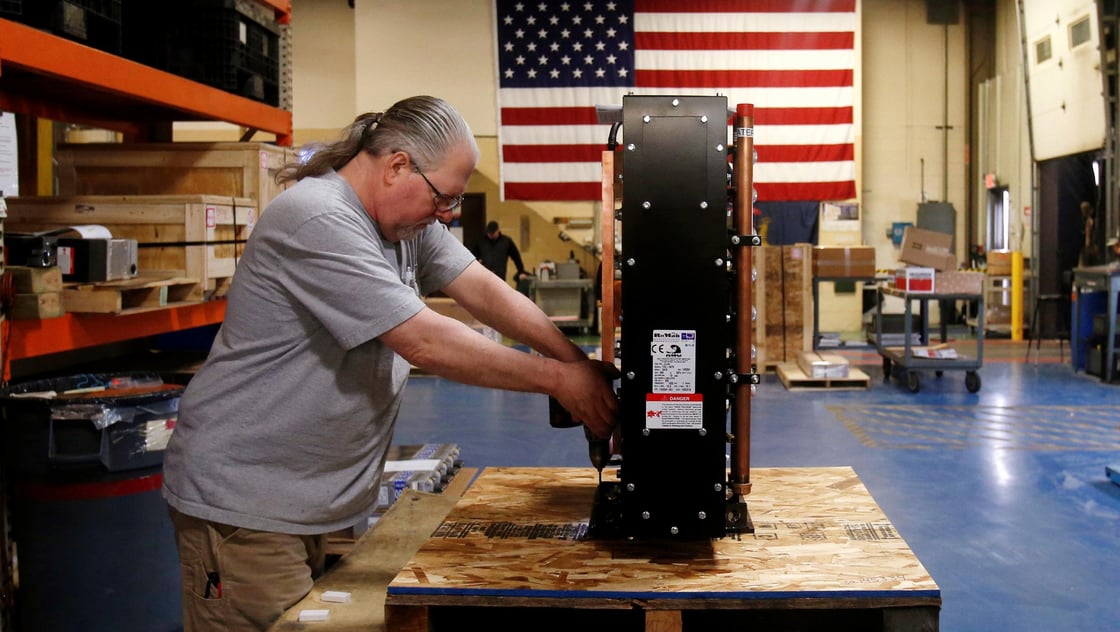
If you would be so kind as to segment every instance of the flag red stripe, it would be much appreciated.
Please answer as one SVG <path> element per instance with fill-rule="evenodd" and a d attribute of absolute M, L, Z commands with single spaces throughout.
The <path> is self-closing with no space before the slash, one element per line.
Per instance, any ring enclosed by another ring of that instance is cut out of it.
<path fill-rule="evenodd" d="M 501 109 L 501 120 L 503 125 L 559 125 L 599 124 L 595 107 L 523 107 L 519 108 L 507 107 Z M 802 125 L 851 124 L 853 120 L 853 107 L 841 107 L 799 108 L 755 108 L 755 125 Z"/>
<path fill-rule="evenodd" d="M 553 125 L 594 124 L 598 123 L 595 107 L 557 107 L 525 108 L 507 107 L 501 109 L 501 124 L 506 125 Z"/>
<path fill-rule="evenodd" d="M 771 145 L 755 144 L 759 162 L 829 162 L 850 161 L 854 160 L 854 146 L 850 144 L 818 145 Z"/>
<path fill-rule="evenodd" d="M 756 182 L 755 187 L 759 194 L 759 201 L 803 201 L 851 199 L 855 197 L 855 186 L 853 181 L 834 182 L 782 183 L 766 183 Z M 534 201 L 556 200 L 561 201 L 582 201 L 594 199 L 594 195 L 601 192 L 601 183 L 565 182 L 554 183 L 506 183 L 504 189 L 507 199 Z"/>
<path fill-rule="evenodd" d="M 755 114 L 754 121 L 756 126 L 769 125 L 808 125 L 849 124 L 853 123 L 853 107 L 793 108 L 755 108 Z"/>
<path fill-rule="evenodd" d="M 825 50 L 829 49 L 850 50 L 854 47 L 854 32 L 795 32 L 791 33 L 765 32 L 635 32 L 636 50 Z"/>
<path fill-rule="evenodd" d="M 564 162 L 600 162 L 602 151 L 606 149 L 606 134 L 602 144 L 586 145 L 502 145 L 502 154 L 504 161 L 508 163 L 541 163 Z"/>
<path fill-rule="evenodd" d="M 508 163 L 594 162 L 598 162 L 605 147 L 605 140 L 603 144 L 579 145 L 503 145 L 502 152 L 504 161 Z M 775 145 L 755 144 L 761 162 L 833 162 L 854 160 L 854 146 L 850 144 L 816 145 L 812 144 L 800 145 Z"/>
<path fill-rule="evenodd" d="M 856 197 L 855 184 L 851 181 L 843 181 L 839 182 L 780 183 L 765 183 L 755 182 L 754 186 L 758 193 L 758 201 L 807 201 L 842 200 Z"/>
<path fill-rule="evenodd" d="M 530 200 L 545 201 L 549 200 L 566 201 L 584 201 L 598 199 L 602 192 L 602 186 L 600 182 L 549 182 L 539 183 L 509 182 L 504 185 L 505 198 L 515 200 Z"/>
<path fill-rule="evenodd" d="M 667 88 L 723 88 L 734 86 L 739 88 L 812 87 L 853 87 L 853 71 L 848 69 L 838 70 L 779 71 L 769 70 L 696 70 L 678 71 L 637 69 L 635 73 L 635 85 L 640 88 L 648 87 Z"/>
<path fill-rule="evenodd" d="M 634 7 L 636 13 L 648 12 L 653 13 L 711 13 L 715 12 L 732 13 L 806 13 L 835 12 L 850 13 L 855 11 L 856 0 L 752 0 L 748 3 L 741 0 L 691 0 L 685 3 L 678 0 L 635 0 Z"/>

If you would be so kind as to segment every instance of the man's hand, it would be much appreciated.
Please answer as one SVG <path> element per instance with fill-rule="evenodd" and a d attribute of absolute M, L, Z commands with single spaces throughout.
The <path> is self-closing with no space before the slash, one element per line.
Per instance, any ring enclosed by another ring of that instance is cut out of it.
<path fill-rule="evenodd" d="M 609 362 L 589 360 L 581 360 L 564 364 L 565 372 L 553 395 L 565 409 L 569 411 L 574 419 L 583 423 L 594 436 L 603 439 L 609 437 L 618 421 L 619 402 L 613 388 L 613 380 L 619 378 L 619 372 L 615 366 Z"/>

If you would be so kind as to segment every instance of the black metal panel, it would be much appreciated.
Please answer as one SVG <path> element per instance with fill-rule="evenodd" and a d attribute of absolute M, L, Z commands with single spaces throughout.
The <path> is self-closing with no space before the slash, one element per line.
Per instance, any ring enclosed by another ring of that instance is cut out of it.
<path fill-rule="evenodd" d="M 728 350 L 733 344 L 730 314 L 731 279 L 728 270 L 727 103 L 724 97 L 657 97 L 635 96 L 623 99 L 625 161 L 623 173 L 622 237 L 621 360 L 624 377 L 620 393 L 622 410 L 621 529 L 630 536 L 720 537 L 725 533 L 723 511 L 725 498 Z"/>

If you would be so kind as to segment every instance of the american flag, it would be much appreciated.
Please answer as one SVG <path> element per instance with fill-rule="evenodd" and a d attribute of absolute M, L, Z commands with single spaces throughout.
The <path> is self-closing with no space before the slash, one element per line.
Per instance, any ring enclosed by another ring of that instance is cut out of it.
<path fill-rule="evenodd" d="M 853 120 L 857 0 L 538 0 L 496 0 L 499 131 L 503 198 L 514 200 L 598 200 L 600 196 L 600 161 L 610 127 L 597 122 L 595 105 L 621 105 L 625 94 L 726 95 L 731 109 L 741 102 L 755 104 L 755 147 L 759 157 L 753 174 L 759 201 L 845 200 L 855 197 L 854 127 Z"/>

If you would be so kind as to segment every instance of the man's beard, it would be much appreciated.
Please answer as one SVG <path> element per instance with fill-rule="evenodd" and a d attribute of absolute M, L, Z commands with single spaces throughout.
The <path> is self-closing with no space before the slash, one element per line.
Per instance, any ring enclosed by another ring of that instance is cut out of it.
<path fill-rule="evenodd" d="M 414 238 L 426 229 L 428 225 L 427 223 L 421 223 L 403 227 L 397 229 L 397 234 L 399 241 L 407 241 Z"/>

